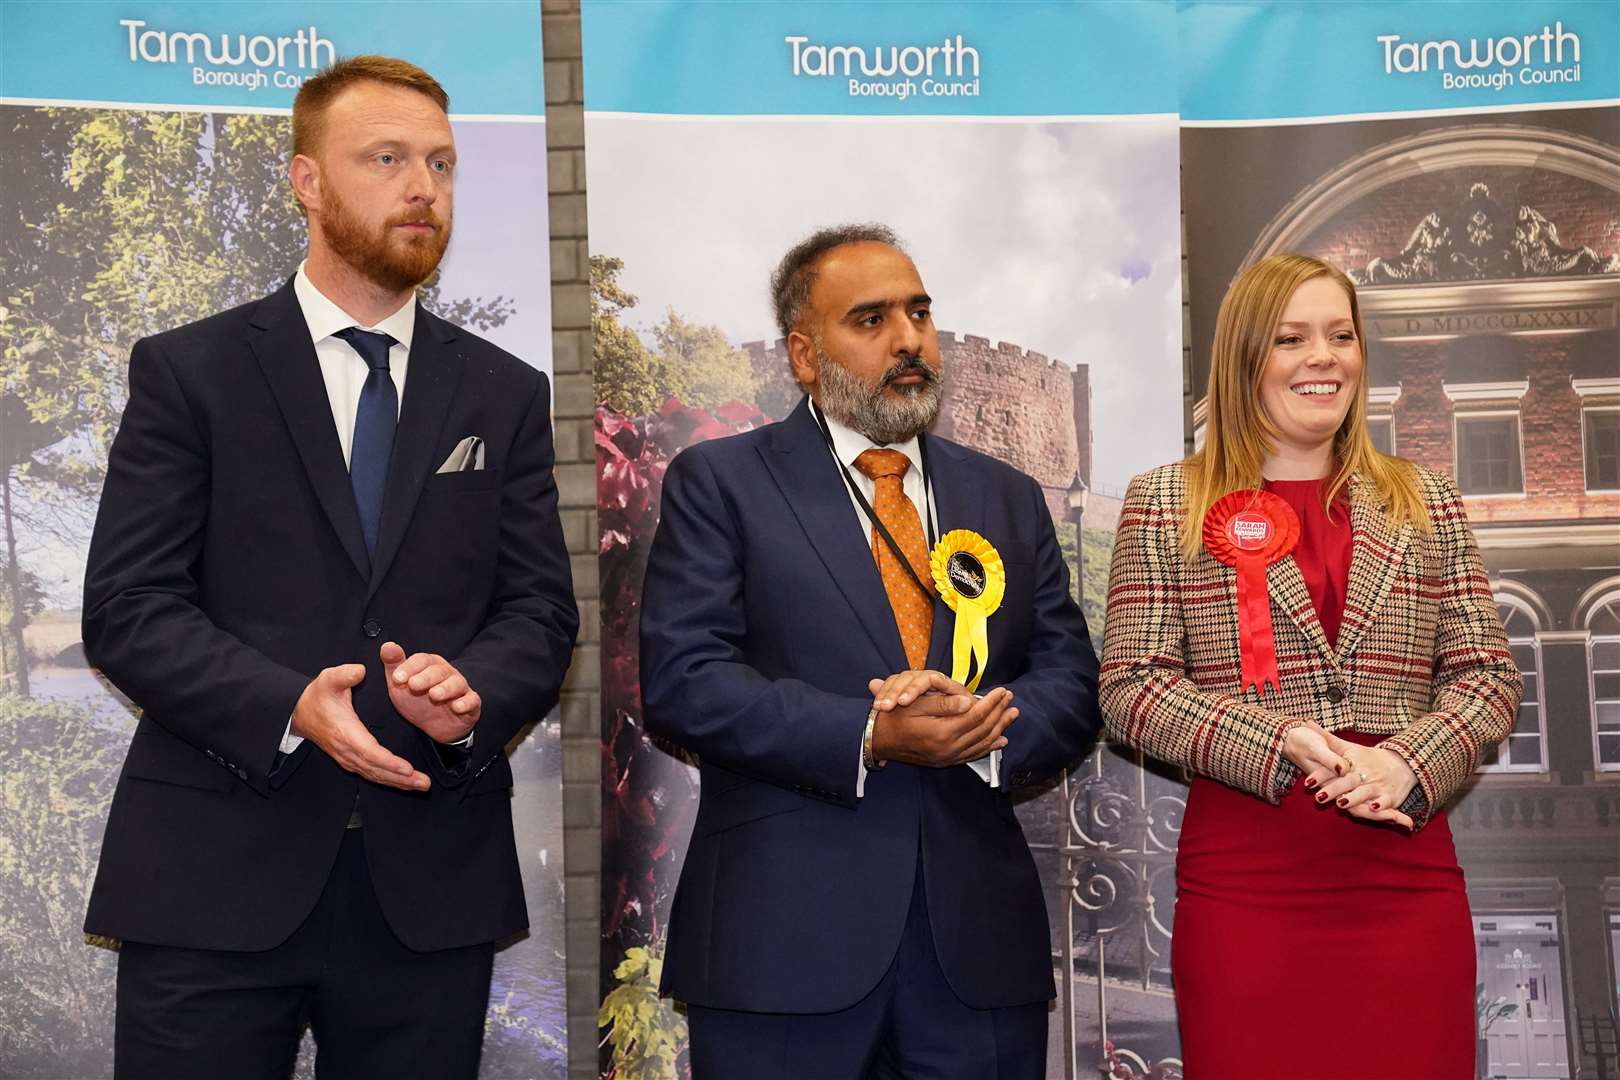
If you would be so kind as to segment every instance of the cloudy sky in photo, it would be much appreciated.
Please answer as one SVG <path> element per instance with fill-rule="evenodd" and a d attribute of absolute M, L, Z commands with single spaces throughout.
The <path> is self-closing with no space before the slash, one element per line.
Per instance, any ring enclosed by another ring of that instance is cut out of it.
<path fill-rule="evenodd" d="M 877 219 L 893 226 L 905 241 L 935 302 L 935 321 L 942 329 L 988 337 L 1091 368 L 1097 485 L 1121 489 L 1132 475 L 1181 455 L 1182 428 L 1177 129 L 1172 121 L 824 120 L 587 116 L 590 250 L 626 260 L 622 282 L 641 299 L 629 323 L 645 331 L 671 306 L 687 317 L 719 326 L 736 343 L 776 337 L 766 284 L 772 266 L 793 243 L 822 224 Z"/>
<path fill-rule="evenodd" d="M 519 121 L 460 121 L 453 125 L 459 159 L 456 170 L 453 239 L 442 267 L 446 299 L 506 297 L 514 302 L 513 313 L 506 323 L 482 335 L 531 365 L 551 371 L 550 281 L 545 127 L 543 123 Z"/>

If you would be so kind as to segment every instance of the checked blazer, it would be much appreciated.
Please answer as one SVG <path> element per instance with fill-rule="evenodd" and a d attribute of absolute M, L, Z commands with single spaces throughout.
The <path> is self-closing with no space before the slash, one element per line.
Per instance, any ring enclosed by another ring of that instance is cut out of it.
<path fill-rule="evenodd" d="M 1099 695 L 1109 737 L 1276 803 L 1301 775 L 1281 753 L 1286 732 L 1310 719 L 1329 731 L 1353 730 L 1387 737 L 1381 744 L 1411 765 L 1422 794 L 1403 805 L 1419 827 L 1470 777 L 1484 752 L 1508 735 L 1523 688 L 1457 488 L 1448 477 L 1413 465 L 1431 525 L 1390 525 L 1373 484 L 1355 475 L 1348 486 L 1353 552 L 1337 648 L 1328 644 L 1294 557 L 1273 562 L 1267 572 L 1281 689 L 1241 691 L 1235 571 L 1202 550 L 1189 561 L 1179 545 L 1186 483 L 1180 462 L 1146 472 L 1133 480 L 1124 501 L 1113 554 Z"/>

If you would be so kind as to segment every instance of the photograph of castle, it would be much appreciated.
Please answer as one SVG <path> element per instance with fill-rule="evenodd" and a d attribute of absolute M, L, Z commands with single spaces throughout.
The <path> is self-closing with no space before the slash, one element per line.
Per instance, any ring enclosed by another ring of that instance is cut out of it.
<path fill-rule="evenodd" d="M 931 295 L 944 367 L 944 402 L 933 432 L 1006 461 L 1040 482 L 1095 642 L 1100 646 L 1109 561 L 1122 492 L 1132 476 L 1181 455 L 1184 441 L 1180 227 L 1177 206 L 1177 130 L 1171 118 L 1074 120 L 698 118 L 588 114 L 592 305 L 596 374 L 604 741 L 602 994 L 615 1004 L 655 1000 L 652 972 L 662 956 L 660 937 L 698 802 L 695 771 L 641 733 L 636 631 L 639 587 L 667 461 L 687 445 L 785 417 L 800 400 L 770 308 L 767 280 L 778 259 L 798 240 L 828 223 L 879 221 L 898 232 Z M 1055 970 L 1072 972 L 1050 1021 L 1050 1076 L 1067 1077 L 1075 1059 L 1093 1063 L 1102 1052 L 1104 1021 L 1094 990 L 1071 1000 L 1094 947 L 1067 929 L 1081 842 L 1064 828 L 1083 778 L 1019 794 L 1019 816 L 1048 890 Z M 613 1070 L 615 1039 L 684 1043 L 684 1023 L 668 1003 L 609 1021 L 602 1066 Z M 1111 783 L 1139 787 L 1137 766 L 1104 749 Z M 1173 1017 L 1165 990 L 1156 984 L 1148 1010 Z M 1105 938 L 1125 907 L 1101 915 Z"/>

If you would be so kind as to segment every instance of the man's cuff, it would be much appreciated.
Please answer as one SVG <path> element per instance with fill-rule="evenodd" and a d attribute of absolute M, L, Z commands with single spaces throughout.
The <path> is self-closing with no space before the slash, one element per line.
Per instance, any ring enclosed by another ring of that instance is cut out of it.
<path fill-rule="evenodd" d="M 291 734 L 291 726 L 292 720 L 290 716 L 279 746 L 279 752 L 285 755 L 290 755 L 304 742 L 303 737 Z"/>
<path fill-rule="evenodd" d="M 864 797 L 864 784 L 868 771 L 865 765 L 865 737 L 863 729 L 861 737 L 858 741 L 856 750 L 857 776 L 855 788 L 855 794 L 858 799 Z"/>
<path fill-rule="evenodd" d="M 970 768 L 976 773 L 992 788 L 997 788 L 1001 787 L 1000 764 L 1002 751 L 998 749 L 981 758 L 965 763 Z"/>

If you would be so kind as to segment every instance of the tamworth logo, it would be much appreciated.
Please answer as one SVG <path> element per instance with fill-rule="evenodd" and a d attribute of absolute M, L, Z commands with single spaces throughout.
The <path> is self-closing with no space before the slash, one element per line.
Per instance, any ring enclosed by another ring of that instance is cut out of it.
<path fill-rule="evenodd" d="M 1383 47 L 1384 74 L 1440 73 L 1443 90 L 1488 88 L 1498 90 L 1518 84 L 1530 85 L 1580 82 L 1581 41 L 1578 34 L 1565 30 L 1560 20 L 1536 33 L 1488 38 L 1471 38 L 1464 42 L 1452 39 L 1408 41 L 1395 34 L 1378 35 L 1376 39 Z"/>
<path fill-rule="evenodd" d="M 892 45 L 871 47 L 814 43 L 808 36 L 796 35 L 783 38 L 792 49 L 792 72 L 795 77 L 831 77 L 847 80 L 850 97 L 885 96 L 904 100 L 915 95 L 975 97 L 979 95 L 980 55 L 960 34 L 934 45 Z"/>
<path fill-rule="evenodd" d="M 288 35 L 216 34 L 150 29 L 143 19 L 120 19 L 119 25 L 127 30 L 128 59 L 131 63 L 180 64 L 191 65 L 193 85 L 234 86 L 257 90 L 267 85 L 295 90 L 305 79 L 292 68 L 312 73 L 334 62 L 337 52 L 331 40 L 322 38 L 314 24 Z"/>

